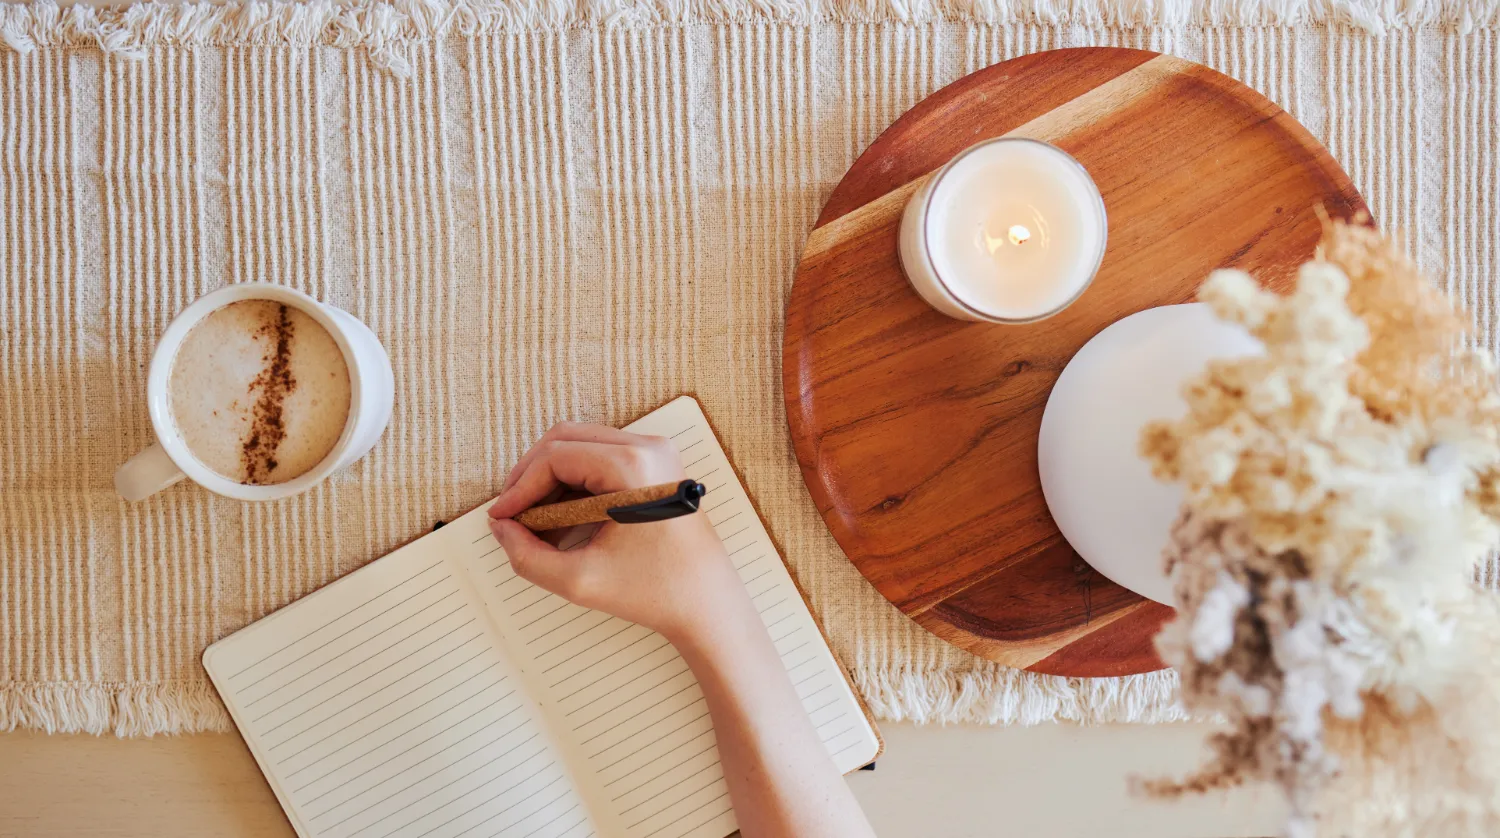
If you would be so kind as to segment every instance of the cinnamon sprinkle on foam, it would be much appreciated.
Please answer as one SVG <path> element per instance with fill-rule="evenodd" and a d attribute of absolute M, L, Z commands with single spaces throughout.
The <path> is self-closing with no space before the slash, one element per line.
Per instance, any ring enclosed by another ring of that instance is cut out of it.
<path fill-rule="evenodd" d="M 274 349 L 265 358 L 269 365 L 249 384 L 248 393 L 260 392 L 254 406 L 251 421 L 242 446 L 241 462 L 246 482 L 252 484 L 271 482 L 272 475 L 278 466 L 277 451 L 286 434 L 283 418 L 284 403 L 289 394 L 295 390 L 297 382 L 291 371 L 291 342 L 294 330 L 288 307 L 284 304 L 278 306 L 275 320 L 266 323 L 257 330 L 257 337 L 263 336 L 274 342 Z"/>

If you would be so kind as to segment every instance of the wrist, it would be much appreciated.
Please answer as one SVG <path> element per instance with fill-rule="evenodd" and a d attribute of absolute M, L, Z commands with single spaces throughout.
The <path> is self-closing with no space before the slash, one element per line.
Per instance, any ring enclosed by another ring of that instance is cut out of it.
<path fill-rule="evenodd" d="M 764 627 L 745 589 L 735 577 L 721 582 L 717 590 L 706 591 L 692 612 L 660 632 L 694 668 L 726 656 L 732 659 L 749 643 L 766 640 Z"/>

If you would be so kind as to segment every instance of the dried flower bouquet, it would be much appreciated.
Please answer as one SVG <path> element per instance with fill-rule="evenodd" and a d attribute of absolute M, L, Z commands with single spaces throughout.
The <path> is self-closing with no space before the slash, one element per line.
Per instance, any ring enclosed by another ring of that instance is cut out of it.
<path fill-rule="evenodd" d="M 1315 260 L 1301 267 L 1291 295 L 1269 293 L 1242 271 L 1218 271 L 1199 293 L 1219 318 L 1243 326 L 1264 344 L 1265 355 L 1214 362 L 1186 388 L 1187 416 L 1147 427 L 1140 447 L 1158 477 L 1184 486 L 1185 502 L 1165 556 L 1181 610 L 1156 640 L 1164 659 L 1182 674 L 1182 700 L 1190 711 L 1223 715 L 1231 727 L 1211 740 L 1212 759 L 1187 779 L 1146 783 L 1149 792 L 1167 797 L 1263 778 L 1281 787 L 1291 806 L 1288 836 L 1500 836 L 1500 611 L 1493 595 L 1474 584 L 1474 568 L 1500 544 L 1500 396 L 1491 359 L 1474 351 L 1458 351 L 1466 331 L 1453 306 L 1395 245 L 1361 224 L 1330 223 Z"/>

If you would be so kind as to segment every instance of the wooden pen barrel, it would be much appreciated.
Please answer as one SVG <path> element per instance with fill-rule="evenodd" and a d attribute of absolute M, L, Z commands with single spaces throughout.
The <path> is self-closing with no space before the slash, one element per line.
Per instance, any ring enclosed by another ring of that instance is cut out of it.
<path fill-rule="evenodd" d="M 531 530 L 539 532 L 611 520 L 608 511 L 616 508 L 653 502 L 674 496 L 679 492 L 680 480 L 651 486 L 583 498 L 532 508 L 516 516 L 514 520 Z"/>

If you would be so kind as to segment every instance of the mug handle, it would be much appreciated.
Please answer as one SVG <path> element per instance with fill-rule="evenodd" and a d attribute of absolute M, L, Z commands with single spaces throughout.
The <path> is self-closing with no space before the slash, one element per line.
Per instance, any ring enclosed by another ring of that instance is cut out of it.
<path fill-rule="evenodd" d="M 155 444 L 138 453 L 121 465 L 115 472 L 114 483 L 117 493 L 127 501 L 140 501 L 182 480 L 185 476 L 159 444 Z"/>

